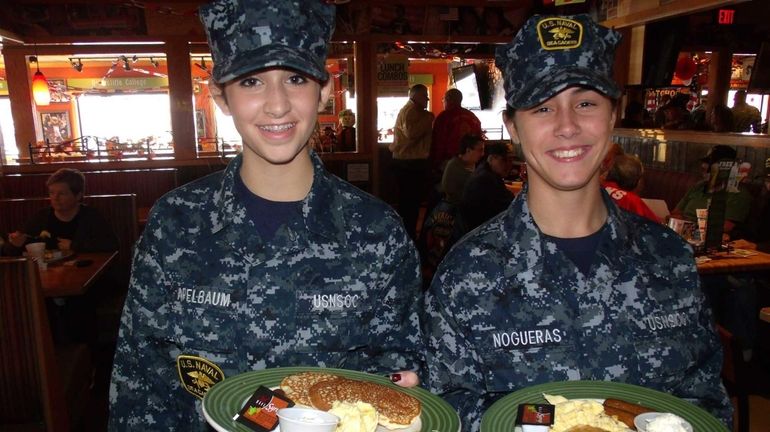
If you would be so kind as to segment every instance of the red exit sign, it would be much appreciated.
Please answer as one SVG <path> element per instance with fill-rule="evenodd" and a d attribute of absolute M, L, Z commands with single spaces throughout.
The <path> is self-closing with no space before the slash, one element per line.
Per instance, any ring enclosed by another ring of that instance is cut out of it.
<path fill-rule="evenodd" d="M 733 24 L 735 12 L 735 10 L 729 9 L 720 9 L 718 12 L 718 23 L 721 25 L 728 25 Z"/>

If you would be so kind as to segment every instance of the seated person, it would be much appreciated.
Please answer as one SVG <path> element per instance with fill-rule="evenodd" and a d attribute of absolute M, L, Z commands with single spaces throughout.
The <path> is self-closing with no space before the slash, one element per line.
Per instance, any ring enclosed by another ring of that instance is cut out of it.
<path fill-rule="evenodd" d="M 510 151 L 507 145 L 502 143 L 486 144 L 485 151 L 486 157 L 473 173 L 466 185 L 460 204 L 461 214 L 468 230 L 472 230 L 501 212 L 507 208 L 514 196 L 505 186 L 504 179 L 510 170 L 511 163 L 509 156 Z"/>
<path fill-rule="evenodd" d="M 45 241 L 47 249 L 58 249 L 63 251 L 90 252 L 113 251 L 119 248 L 118 240 L 107 221 L 96 209 L 89 207 L 81 202 L 84 195 L 85 179 L 82 173 L 77 170 L 65 168 L 57 171 L 50 176 L 46 183 L 51 206 L 40 211 L 29 219 L 22 230 L 9 233 L 8 240 L 3 247 L 3 255 L 21 255 L 25 245 L 33 241 Z"/>
<path fill-rule="evenodd" d="M 637 157 L 625 154 L 621 154 L 614 157 L 612 164 L 603 183 L 604 188 L 617 205 L 621 208 L 646 218 L 657 223 L 661 222 L 655 214 L 637 194 L 643 173 L 643 167 L 641 162 Z"/>
<path fill-rule="evenodd" d="M 696 209 L 709 207 L 712 194 L 708 190 L 711 165 L 721 160 L 736 159 L 737 151 L 728 145 L 715 145 L 705 157 L 701 159 L 704 179 L 688 190 L 671 213 L 672 217 L 684 218 L 693 221 L 697 221 Z M 729 238 L 734 229 L 746 221 L 749 213 L 752 199 L 750 193 L 741 187 L 737 193 L 729 193 L 726 206 L 724 228 L 724 234 Z"/>
<path fill-rule="evenodd" d="M 484 155 L 484 141 L 480 136 L 472 134 L 466 134 L 460 142 L 459 154 L 451 159 L 447 163 L 442 176 L 441 187 L 445 200 L 452 204 L 456 205 L 460 203 L 464 189 L 474 170 L 477 163 L 481 160 Z"/>
<path fill-rule="evenodd" d="M 766 252 L 770 252 L 770 157 L 765 162 L 763 187 L 760 193 L 756 197 L 749 217 L 745 227 L 745 239 L 756 244 L 756 249 Z"/>
<path fill-rule="evenodd" d="M 690 116 L 687 106 L 690 96 L 687 94 L 681 93 L 677 93 L 672 99 L 670 103 L 663 109 L 664 122 L 660 127 L 664 129 L 691 129 Z"/>

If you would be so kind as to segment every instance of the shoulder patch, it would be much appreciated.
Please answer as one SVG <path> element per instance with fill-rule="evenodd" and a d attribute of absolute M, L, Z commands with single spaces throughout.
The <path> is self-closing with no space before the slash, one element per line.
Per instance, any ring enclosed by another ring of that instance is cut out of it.
<path fill-rule="evenodd" d="M 572 19 L 548 17 L 541 20 L 537 23 L 537 28 L 538 38 L 544 50 L 558 50 L 573 49 L 581 46 L 583 35 L 583 27 L 581 23 Z"/>
<path fill-rule="evenodd" d="M 198 356 L 182 355 L 177 356 L 177 369 L 179 374 L 180 382 L 185 390 L 197 397 L 202 399 L 206 392 L 214 385 L 224 379 L 223 371 L 214 363 L 204 358 Z"/>

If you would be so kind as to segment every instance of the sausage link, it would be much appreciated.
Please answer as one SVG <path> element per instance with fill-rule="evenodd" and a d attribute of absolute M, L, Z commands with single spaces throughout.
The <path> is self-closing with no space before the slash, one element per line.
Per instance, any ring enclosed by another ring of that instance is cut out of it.
<path fill-rule="evenodd" d="M 629 412 L 635 416 L 641 414 L 654 411 L 654 410 L 644 406 L 616 399 L 605 399 L 604 404 L 605 409 L 609 407 L 618 409 Z"/>
<path fill-rule="evenodd" d="M 609 406 L 605 406 L 604 410 L 605 414 L 611 417 L 615 417 L 619 421 L 623 423 L 632 430 L 636 430 L 634 424 L 634 420 L 635 416 L 633 413 L 617 408 Z"/>

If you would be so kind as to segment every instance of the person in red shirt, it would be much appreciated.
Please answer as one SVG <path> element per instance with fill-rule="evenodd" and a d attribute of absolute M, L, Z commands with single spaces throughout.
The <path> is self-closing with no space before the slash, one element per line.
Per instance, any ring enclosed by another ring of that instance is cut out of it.
<path fill-rule="evenodd" d="M 614 157 L 613 161 L 603 185 L 605 189 L 610 196 L 619 207 L 628 211 L 639 215 L 657 223 L 661 223 L 660 219 L 654 213 L 637 194 L 639 183 L 643 173 L 643 167 L 639 159 L 634 156 L 623 154 L 619 154 Z"/>
<path fill-rule="evenodd" d="M 461 107 L 463 95 L 459 89 L 448 89 L 443 97 L 444 109 L 436 118 L 433 123 L 432 142 L 430 157 L 433 167 L 442 168 L 446 161 L 459 154 L 460 139 L 467 134 L 482 136 L 481 122 L 472 111 Z"/>

